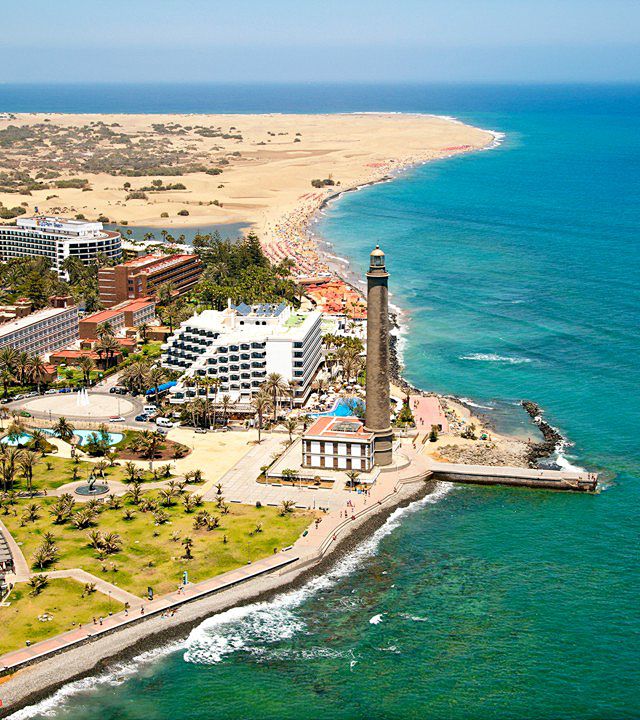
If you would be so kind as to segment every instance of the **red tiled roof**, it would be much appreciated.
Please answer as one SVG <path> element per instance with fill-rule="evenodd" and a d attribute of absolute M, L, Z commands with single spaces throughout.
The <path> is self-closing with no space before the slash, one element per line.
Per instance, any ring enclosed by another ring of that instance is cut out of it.
<path fill-rule="evenodd" d="M 317 418 L 305 433 L 305 436 L 319 436 L 331 438 L 339 438 L 346 439 L 350 438 L 363 439 L 373 439 L 373 433 L 366 430 L 363 423 L 355 416 L 342 417 L 336 416 L 322 416 Z M 342 424 L 347 424 L 358 427 L 354 432 L 342 430 L 338 429 Z"/>

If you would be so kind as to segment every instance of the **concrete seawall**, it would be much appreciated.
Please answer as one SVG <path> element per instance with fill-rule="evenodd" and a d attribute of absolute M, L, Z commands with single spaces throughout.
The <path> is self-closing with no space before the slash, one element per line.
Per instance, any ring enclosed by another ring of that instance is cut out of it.
<path fill-rule="evenodd" d="M 568 491 L 587 492 L 594 492 L 597 487 L 597 474 L 577 471 L 562 471 L 502 466 L 469 465 L 438 462 L 428 459 L 428 463 L 434 479 L 446 482 L 451 482 L 484 485 L 503 485 Z"/>

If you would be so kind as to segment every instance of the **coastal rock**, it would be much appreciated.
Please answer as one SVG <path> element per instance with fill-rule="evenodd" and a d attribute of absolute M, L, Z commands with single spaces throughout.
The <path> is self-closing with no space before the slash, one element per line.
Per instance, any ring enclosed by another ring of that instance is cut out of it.
<path fill-rule="evenodd" d="M 561 446 L 567 444 L 567 441 L 557 429 L 553 427 L 543 419 L 543 410 L 537 403 L 528 400 L 524 400 L 520 403 L 540 430 L 544 438 L 542 442 L 534 443 L 529 446 L 528 459 L 528 463 L 530 467 L 537 467 L 541 458 L 547 458 L 555 452 Z"/>
<path fill-rule="evenodd" d="M 439 459 L 457 463 L 478 465 L 528 467 L 529 446 L 525 443 L 514 440 L 507 443 L 503 442 L 498 444 L 491 442 L 483 442 L 464 444 L 451 444 L 440 447 L 437 452 Z"/>

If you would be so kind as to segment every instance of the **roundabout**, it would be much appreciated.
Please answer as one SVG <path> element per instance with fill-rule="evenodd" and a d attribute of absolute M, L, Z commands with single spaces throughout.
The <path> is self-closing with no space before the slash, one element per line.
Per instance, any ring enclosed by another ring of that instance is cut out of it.
<path fill-rule="evenodd" d="M 126 417 L 138 413 L 141 406 L 140 401 L 135 401 L 110 394 L 86 393 L 70 393 L 40 396 L 20 403 L 20 407 L 36 417 L 55 419 L 61 416 L 72 419 L 81 419 L 97 421 L 106 421 L 112 417 L 119 416 Z"/>

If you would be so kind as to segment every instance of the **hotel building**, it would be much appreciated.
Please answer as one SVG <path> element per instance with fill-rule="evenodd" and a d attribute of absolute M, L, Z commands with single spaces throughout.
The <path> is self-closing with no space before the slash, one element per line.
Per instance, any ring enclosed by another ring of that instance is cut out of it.
<path fill-rule="evenodd" d="M 151 322 L 155 317 L 155 301 L 150 298 L 142 298 L 125 302 L 81 319 L 79 323 L 79 339 L 96 339 L 98 335 L 98 326 L 109 323 L 115 335 L 127 328 L 135 328 L 142 324 Z"/>
<path fill-rule="evenodd" d="M 162 285 L 169 284 L 178 295 L 184 294 L 198 282 L 202 273 L 201 262 L 197 255 L 189 254 L 166 255 L 162 254 L 148 254 L 112 267 L 101 268 L 98 273 L 98 282 L 100 298 L 105 307 L 111 307 L 124 301 L 154 295 Z"/>
<path fill-rule="evenodd" d="M 249 306 L 244 304 L 221 311 L 206 310 L 184 322 L 163 347 L 162 364 L 169 369 L 184 373 L 185 377 L 171 390 L 170 401 L 174 403 L 188 402 L 197 395 L 193 380 L 204 377 L 219 378 L 221 382 L 219 393 L 229 394 L 233 402 L 248 402 L 270 373 L 279 373 L 293 387 L 293 403 L 300 405 L 307 399 L 312 381 L 321 362 L 321 312 L 297 313 L 283 303 Z M 205 396 L 205 390 L 200 388 L 199 395 Z"/>
<path fill-rule="evenodd" d="M 65 347 L 75 342 L 78 338 L 78 309 L 76 305 L 71 307 L 55 307 L 44 309 L 21 318 L 0 325 L 0 348 L 11 347 L 19 351 L 25 351 L 31 354 L 42 355 Z"/>
<path fill-rule="evenodd" d="M 365 429 L 364 424 L 354 417 L 344 417 L 324 416 L 318 418 L 304 434 L 302 441 L 302 467 L 343 470 L 354 470 L 362 472 L 370 472 L 374 466 L 374 444 L 375 434 Z"/>
<path fill-rule="evenodd" d="M 76 257 L 86 264 L 94 262 L 99 254 L 116 261 L 122 257 L 120 233 L 103 229 L 102 223 L 39 216 L 27 218 L 18 218 L 16 226 L 0 226 L 0 260 L 5 262 L 15 258 L 39 256 L 47 257 L 51 262 L 51 266 L 61 278 L 68 279 L 68 275 L 63 269 L 63 263 L 69 257 Z"/>

